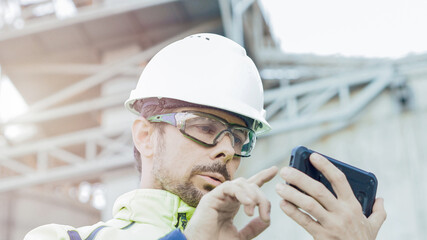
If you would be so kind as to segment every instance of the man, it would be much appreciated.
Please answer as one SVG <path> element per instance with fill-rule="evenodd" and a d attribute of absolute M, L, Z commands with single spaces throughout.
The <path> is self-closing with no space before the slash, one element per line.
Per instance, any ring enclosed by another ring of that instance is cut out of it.
<path fill-rule="evenodd" d="M 254 64 L 241 46 L 226 38 L 213 34 L 196 34 L 174 43 L 161 50 L 146 66 L 135 89 L 125 104 L 126 108 L 140 116 L 134 122 L 132 129 L 136 160 L 141 176 L 140 189 L 125 194 L 116 201 L 113 211 L 115 217 L 110 221 L 76 229 L 70 226 L 48 225 L 37 228 L 26 236 L 25 240 L 71 239 L 191 239 L 253 239 L 270 225 L 270 202 L 259 188 L 277 174 L 277 167 L 272 167 L 262 171 L 248 179 L 241 178 L 233 179 L 239 165 L 253 150 L 257 135 L 270 130 L 263 107 L 263 91 L 260 77 Z M 281 177 L 307 192 L 308 196 L 285 184 L 277 185 L 277 193 L 284 198 L 280 208 L 304 228 L 316 239 L 374 239 L 385 217 L 382 200 L 377 201 L 370 219 L 366 219 L 346 180 L 340 171 L 319 155 L 313 155 L 310 160 L 331 182 L 338 195 L 338 200 L 328 190 L 301 173 L 288 168 L 281 169 Z M 233 219 L 242 204 L 245 214 L 252 216 L 258 206 L 258 215 L 240 231 L 234 226 Z M 296 206 L 311 214 L 317 221 L 299 210 Z"/>

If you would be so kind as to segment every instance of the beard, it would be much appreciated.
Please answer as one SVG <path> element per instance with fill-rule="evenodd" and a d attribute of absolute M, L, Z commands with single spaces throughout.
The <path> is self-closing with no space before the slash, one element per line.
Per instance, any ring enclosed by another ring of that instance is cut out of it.
<path fill-rule="evenodd" d="M 226 180 L 230 180 L 230 176 L 227 170 L 226 165 L 218 161 L 214 162 L 209 165 L 194 165 L 189 175 L 181 177 L 177 176 L 164 165 L 167 164 L 162 157 L 164 150 L 163 146 L 160 144 L 157 149 L 153 157 L 154 161 L 154 165 L 152 170 L 153 174 L 163 190 L 166 190 L 180 197 L 187 204 L 192 207 L 197 207 L 201 199 L 204 195 L 202 191 L 195 186 L 190 180 L 194 176 L 200 173 L 205 172 L 215 172 L 223 175 Z M 204 184 L 203 189 L 209 192 L 215 187 L 209 184 Z"/>

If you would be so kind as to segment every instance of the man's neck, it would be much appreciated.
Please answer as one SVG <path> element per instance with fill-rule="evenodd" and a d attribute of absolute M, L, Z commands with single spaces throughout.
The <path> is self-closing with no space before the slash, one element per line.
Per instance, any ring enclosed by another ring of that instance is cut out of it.
<path fill-rule="evenodd" d="M 141 175 L 140 184 L 140 188 L 143 189 L 157 189 L 164 190 L 159 182 L 151 172 L 149 169 L 150 172 L 144 171 L 142 171 Z"/>

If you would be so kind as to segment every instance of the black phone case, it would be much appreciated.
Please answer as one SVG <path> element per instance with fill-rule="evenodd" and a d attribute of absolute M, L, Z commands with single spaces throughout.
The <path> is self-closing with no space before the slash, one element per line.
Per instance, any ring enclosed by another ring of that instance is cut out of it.
<path fill-rule="evenodd" d="M 375 199 L 378 182 L 374 174 L 363 170 L 329 157 L 317 152 L 319 154 L 325 157 L 346 175 L 348 181 L 357 199 L 360 203 L 362 207 L 364 215 L 367 217 L 372 213 L 372 209 Z M 293 148 L 289 165 L 305 173 L 314 179 L 319 181 L 322 183 L 336 196 L 329 181 L 310 163 L 309 158 L 310 155 L 315 152 L 303 146 Z"/>

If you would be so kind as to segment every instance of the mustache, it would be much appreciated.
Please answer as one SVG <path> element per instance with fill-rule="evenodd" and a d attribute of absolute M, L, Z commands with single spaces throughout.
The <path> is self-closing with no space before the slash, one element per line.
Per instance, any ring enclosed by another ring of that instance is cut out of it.
<path fill-rule="evenodd" d="M 198 165 L 193 168 L 191 172 L 191 176 L 197 175 L 198 174 L 202 172 L 215 172 L 221 174 L 223 177 L 224 175 L 225 180 L 231 180 L 230 174 L 228 172 L 225 164 L 221 164 L 221 163 L 216 162 L 211 165 Z"/>

